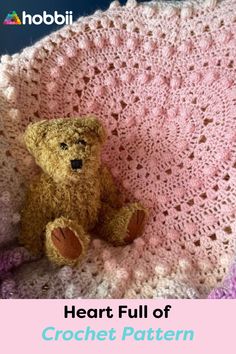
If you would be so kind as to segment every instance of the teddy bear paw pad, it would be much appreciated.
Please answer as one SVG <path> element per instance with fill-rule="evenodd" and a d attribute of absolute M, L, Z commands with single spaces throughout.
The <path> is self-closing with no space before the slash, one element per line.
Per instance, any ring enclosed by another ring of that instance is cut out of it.
<path fill-rule="evenodd" d="M 131 242 L 142 234 L 144 227 L 145 223 L 146 213 L 142 210 L 136 210 L 131 217 L 130 221 L 129 222 L 125 239 L 124 238 L 125 242 L 129 243 Z"/>
<path fill-rule="evenodd" d="M 67 227 L 65 228 L 57 228 L 52 231 L 52 235 L 51 235 L 54 246 L 61 255 L 62 256 L 68 259 L 75 259 L 79 257 L 82 252 L 82 246 L 78 238 L 74 232 Z"/>

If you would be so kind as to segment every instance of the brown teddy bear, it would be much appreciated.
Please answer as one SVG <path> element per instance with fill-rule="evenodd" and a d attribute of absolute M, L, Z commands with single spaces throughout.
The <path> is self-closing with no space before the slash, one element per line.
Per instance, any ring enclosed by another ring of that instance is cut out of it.
<path fill-rule="evenodd" d="M 131 242 L 142 233 L 146 217 L 146 210 L 139 203 L 132 203 L 122 206 L 121 199 L 112 179 L 111 175 L 107 168 L 101 165 L 101 151 L 102 145 L 105 140 L 105 131 L 100 122 L 95 117 L 86 117 L 83 118 L 46 120 L 31 124 L 27 127 L 24 137 L 27 148 L 34 157 L 37 164 L 41 167 L 42 171 L 31 184 L 26 197 L 25 205 L 22 211 L 20 243 L 22 244 L 34 254 L 38 255 L 45 251 L 50 260 L 60 265 L 68 265 L 73 266 L 79 263 L 85 255 L 92 235 L 99 236 L 115 245 L 124 245 Z"/>

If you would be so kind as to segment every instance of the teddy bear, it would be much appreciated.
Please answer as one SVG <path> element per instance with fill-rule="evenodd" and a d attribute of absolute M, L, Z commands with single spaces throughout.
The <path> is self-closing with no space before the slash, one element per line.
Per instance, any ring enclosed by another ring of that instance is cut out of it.
<path fill-rule="evenodd" d="M 41 168 L 41 172 L 33 179 L 26 194 L 26 199 L 21 214 L 21 232 L 18 240 L 34 255 L 46 254 L 50 260 L 60 266 L 64 265 L 77 266 L 85 256 L 92 237 L 100 237 L 115 246 L 127 245 L 142 234 L 147 216 L 147 210 L 137 202 L 131 203 L 123 203 L 119 192 L 114 183 L 113 178 L 108 168 L 101 163 L 101 156 L 102 146 L 106 139 L 106 132 L 100 121 L 95 117 L 77 117 L 45 120 L 29 124 L 24 134 L 25 145 L 34 158 L 37 165 Z"/>

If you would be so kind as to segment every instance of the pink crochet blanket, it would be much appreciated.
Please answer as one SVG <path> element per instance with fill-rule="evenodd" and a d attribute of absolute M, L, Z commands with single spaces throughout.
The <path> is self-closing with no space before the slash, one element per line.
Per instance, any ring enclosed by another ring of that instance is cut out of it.
<path fill-rule="evenodd" d="M 90 17 L 81 18 L 70 26 L 66 26 L 16 55 L 2 57 L 0 85 L 0 165 L 1 241 L 2 249 L 8 249 L 1 257 L 2 287 L 2 297 L 73 298 L 81 297 L 106 298 L 188 298 L 205 297 L 215 288 L 220 285 L 227 274 L 235 256 L 236 208 L 236 0 L 188 1 L 177 5 L 161 2 L 138 4 L 132 0 L 123 7 L 115 0 L 106 12 L 98 11 Z M 115 248 L 97 239 L 92 242 L 87 258 L 77 269 L 63 268 L 59 269 L 44 259 L 32 260 L 24 249 L 14 247 L 20 220 L 19 213 L 24 197 L 25 186 L 37 170 L 33 161 L 22 144 L 21 136 L 29 122 L 60 117 L 70 118 L 93 113 L 99 117 L 108 130 L 109 138 L 104 150 L 103 159 L 110 167 L 120 189 L 129 200 L 139 200 L 149 208 L 150 215 L 143 237 L 136 240 L 131 246 Z M 12 274 L 7 273 L 12 267 L 16 267 Z M 26 259 L 26 264 L 19 266 Z"/>

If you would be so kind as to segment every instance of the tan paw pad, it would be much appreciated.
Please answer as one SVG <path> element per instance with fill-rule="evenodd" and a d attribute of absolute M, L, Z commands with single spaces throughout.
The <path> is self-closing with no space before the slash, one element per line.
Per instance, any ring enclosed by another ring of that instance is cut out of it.
<path fill-rule="evenodd" d="M 138 237 L 142 234 L 144 228 L 146 216 L 146 213 L 142 210 L 136 210 L 133 214 L 130 220 L 128 225 L 127 232 L 126 236 L 124 240 L 125 242 L 130 243 L 132 242 Z"/>
<path fill-rule="evenodd" d="M 81 243 L 78 238 L 73 231 L 68 228 L 69 227 L 62 228 L 58 227 L 60 228 L 55 228 L 52 232 L 51 236 L 52 240 L 54 246 L 60 254 L 62 256 L 68 259 L 72 260 L 77 258 L 81 255 L 82 251 L 82 247 Z"/>

